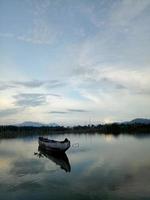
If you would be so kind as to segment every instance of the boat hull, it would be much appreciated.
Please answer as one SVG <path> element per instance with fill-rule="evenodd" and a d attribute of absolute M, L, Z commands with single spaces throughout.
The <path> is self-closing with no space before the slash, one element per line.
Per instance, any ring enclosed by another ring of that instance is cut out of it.
<path fill-rule="evenodd" d="M 39 138 L 39 146 L 47 150 L 61 152 L 65 152 L 68 148 L 69 150 L 70 145 L 70 141 L 69 140 L 60 142 L 59 141 L 55 141 L 42 138 Z"/>

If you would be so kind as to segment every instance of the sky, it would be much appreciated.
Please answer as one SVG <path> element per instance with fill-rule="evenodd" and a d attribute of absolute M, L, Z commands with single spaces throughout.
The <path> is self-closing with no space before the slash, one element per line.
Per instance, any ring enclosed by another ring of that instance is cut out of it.
<path fill-rule="evenodd" d="M 24 121 L 34 121 L 46 123 L 57 123 L 61 125 L 86 125 L 90 123 L 96 124 L 130 120 L 139 117 L 150 118 L 150 0 L 54 0 L 0 0 L 0 124 L 9 124 L 20 123 Z"/>

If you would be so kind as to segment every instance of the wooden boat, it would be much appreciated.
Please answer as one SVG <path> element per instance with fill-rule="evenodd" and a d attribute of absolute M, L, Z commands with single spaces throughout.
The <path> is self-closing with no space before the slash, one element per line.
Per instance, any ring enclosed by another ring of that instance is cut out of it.
<path fill-rule="evenodd" d="M 47 150 L 56 151 L 60 151 L 65 152 L 70 146 L 70 142 L 67 138 L 63 141 L 59 141 L 51 140 L 47 138 L 41 137 L 39 137 L 39 146 L 40 146 L 45 149 Z"/>
<path fill-rule="evenodd" d="M 39 158 L 43 156 L 42 155 L 49 159 L 57 165 L 59 165 L 61 169 L 66 170 L 64 171 L 69 172 L 71 171 L 71 167 L 69 161 L 69 160 L 65 152 L 59 151 L 52 151 L 46 150 L 39 146 L 38 150 L 39 152 Z"/>

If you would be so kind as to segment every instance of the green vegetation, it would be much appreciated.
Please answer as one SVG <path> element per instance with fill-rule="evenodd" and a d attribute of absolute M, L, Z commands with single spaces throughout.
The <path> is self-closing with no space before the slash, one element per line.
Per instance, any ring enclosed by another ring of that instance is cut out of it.
<path fill-rule="evenodd" d="M 124 134 L 126 133 L 130 134 L 139 133 L 150 133 L 150 124 L 137 124 L 139 123 L 131 124 L 124 124 L 112 123 L 114 124 L 94 125 L 82 126 L 66 127 L 62 126 L 52 127 L 46 126 L 48 127 L 42 126 L 44 127 L 27 127 L 7 126 L 0 126 L 0 138 L 12 138 L 25 136 L 34 135 L 43 135 L 65 133 L 73 133 L 77 134 L 88 133 L 88 134 L 97 133 L 102 134 L 100 133 L 119 135 L 120 133 Z"/>

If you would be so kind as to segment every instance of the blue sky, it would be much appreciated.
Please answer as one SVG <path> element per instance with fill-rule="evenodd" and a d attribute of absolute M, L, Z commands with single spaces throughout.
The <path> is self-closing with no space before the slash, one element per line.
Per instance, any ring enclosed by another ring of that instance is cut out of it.
<path fill-rule="evenodd" d="M 44 122 L 55 122 L 66 125 L 79 124 L 97 123 L 129 120 L 136 117 L 150 117 L 150 28 L 150 1 L 148 0 L 85 0 L 21 0 L 0 0 L 0 124 L 10 124 L 30 120 Z"/>

